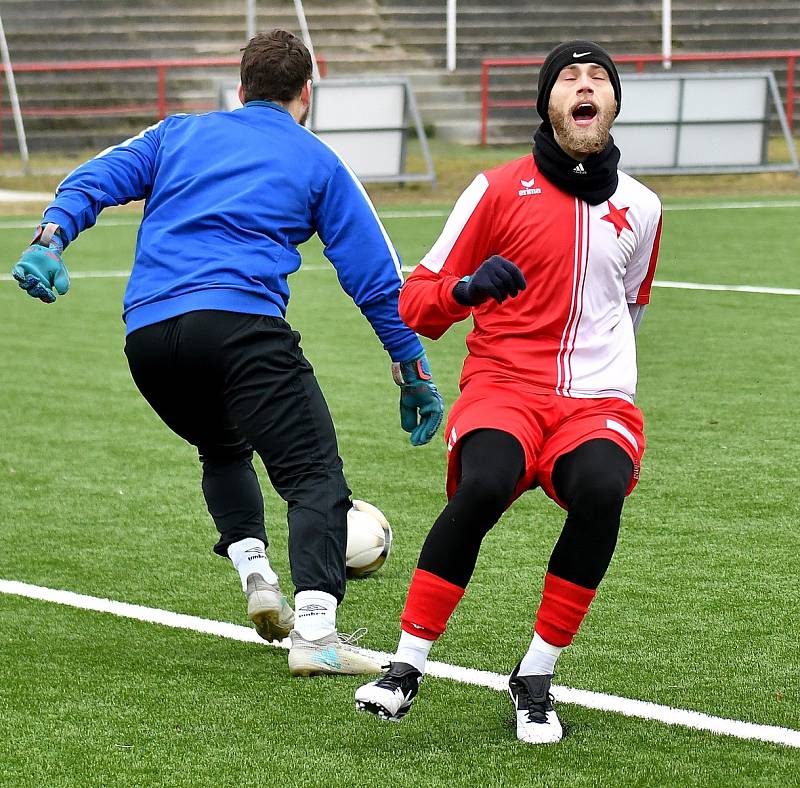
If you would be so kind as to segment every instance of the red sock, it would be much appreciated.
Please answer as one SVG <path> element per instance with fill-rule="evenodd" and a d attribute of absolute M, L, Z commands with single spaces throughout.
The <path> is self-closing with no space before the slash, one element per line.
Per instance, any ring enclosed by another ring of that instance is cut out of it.
<path fill-rule="evenodd" d="M 403 612 L 401 616 L 401 629 L 408 633 L 427 640 L 437 640 L 445 630 L 449 619 L 464 594 L 464 589 L 424 570 L 417 568 L 412 578 Z"/>
<path fill-rule="evenodd" d="M 590 589 L 580 586 L 558 577 L 548 572 L 545 577 L 543 593 L 534 629 L 547 643 L 559 647 L 565 647 L 571 643 L 583 620 L 596 593 L 596 589 Z"/>

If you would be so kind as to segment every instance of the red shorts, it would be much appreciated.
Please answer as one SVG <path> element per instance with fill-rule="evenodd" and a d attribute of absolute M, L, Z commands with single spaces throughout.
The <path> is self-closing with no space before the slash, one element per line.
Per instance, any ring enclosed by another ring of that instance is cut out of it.
<path fill-rule="evenodd" d="M 516 488 L 512 500 L 537 485 L 562 508 L 566 508 L 556 495 L 552 482 L 552 472 L 557 459 L 588 440 L 602 438 L 613 441 L 627 453 L 633 462 L 634 472 L 626 495 L 630 494 L 638 481 L 641 460 L 645 447 L 642 413 L 636 406 L 620 398 L 571 398 L 539 392 L 518 382 L 509 382 L 484 376 L 481 380 L 471 379 L 449 413 L 445 435 L 448 449 L 447 494 L 452 497 L 460 478 L 459 445 L 464 436 L 477 429 L 497 429 L 511 434 L 521 443 L 525 454 L 525 471 Z"/>

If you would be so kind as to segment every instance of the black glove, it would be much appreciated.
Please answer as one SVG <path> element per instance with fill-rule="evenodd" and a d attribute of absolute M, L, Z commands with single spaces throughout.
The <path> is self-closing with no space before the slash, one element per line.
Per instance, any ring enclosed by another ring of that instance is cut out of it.
<path fill-rule="evenodd" d="M 522 271 L 512 262 L 498 255 L 493 255 L 482 263 L 477 269 L 472 276 L 465 277 L 458 282 L 453 290 L 453 296 L 458 303 L 467 306 L 478 306 L 491 297 L 500 304 L 508 297 L 516 297 L 520 291 L 526 289 L 526 282 Z"/>

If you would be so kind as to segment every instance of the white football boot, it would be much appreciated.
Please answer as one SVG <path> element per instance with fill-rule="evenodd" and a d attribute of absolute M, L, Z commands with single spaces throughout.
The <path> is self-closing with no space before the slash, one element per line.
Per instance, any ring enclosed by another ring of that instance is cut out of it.
<path fill-rule="evenodd" d="M 353 645 L 367 631 L 363 628 L 350 635 L 341 635 L 335 631 L 319 639 L 306 641 L 295 629 L 290 632 L 291 646 L 288 657 L 289 673 L 294 676 L 312 676 L 322 674 L 345 675 L 368 675 L 380 673 L 382 668 L 377 661 Z"/>
<path fill-rule="evenodd" d="M 518 676 L 519 664 L 509 678 L 508 691 L 515 708 L 517 738 L 521 741 L 533 744 L 546 744 L 559 742 L 563 737 L 563 729 L 553 705 L 553 698 L 550 692 L 552 675 L 532 675 Z"/>
<path fill-rule="evenodd" d="M 390 662 L 388 670 L 382 678 L 359 687 L 355 694 L 355 704 L 357 710 L 371 713 L 387 721 L 397 722 L 408 712 L 419 689 L 419 685 L 423 677 L 420 671 L 413 666 L 403 662 Z"/>
<path fill-rule="evenodd" d="M 268 641 L 280 641 L 287 637 L 294 625 L 294 612 L 277 584 L 267 583 L 260 574 L 255 573 L 248 575 L 246 583 L 247 609 L 248 616 L 254 624 L 258 635 Z"/>

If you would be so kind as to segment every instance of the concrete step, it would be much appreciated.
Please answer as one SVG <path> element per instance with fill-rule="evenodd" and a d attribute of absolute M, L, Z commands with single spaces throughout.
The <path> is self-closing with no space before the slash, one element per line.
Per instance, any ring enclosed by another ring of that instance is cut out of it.
<path fill-rule="evenodd" d="M 554 26 L 549 30 L 543 26 L 530 27 L 519 24 L 513 31 L 501 28 L 459 28 L 456 46 L 460 49 L 465 46 L 479 46 L 490 50 L 498 48 L 517 50 L 527 54 L 537 53 L 546 54 L 548 48 L 539 48 L 539 43 L 559 39 L 559 26 Z M 398 26 L 395 31 L 397 37 L 403 41 L 404 46 L 409 47 L 446 46 L 445 27 L 427 28 L 415 28 L 411 26 L 403 28 Z M 649 37 L 654 27 L 648 23 L 631 23 L 624 32 L 614 37 L 614 51 L 619 53 L 625 44 L 639 44 L 643 37 Z M 602 43 L 600 35 L 592 37 Z"/>
<path fill-rule="evenodd" d="M 576 0 L 568 7 L 554 0 L 518 1 L 458 0 L 458 72 L 445 73 L 445 5 L 426 0 L 305 0 L 304 4 L 316 49 L 327 61 L 330 74 L 406 74 L 411 79 L 423 117 L 441 135 L 477 141 L 480 106 L 480 64 L 485 57 L 543 55 L 581 22 L 581 34 L 604 43 L 615 53 L 657 52 L 660 48 L 660 0 L 611 0 L 599 15 L 596 0 Z M 137 0 L 136 4 L 114 0 L 36 0 L 3 0 L 3 17 L 14 61 L 48 58 L 60 60 L 223 57 L 236 56 L 245 36 L 244 4 L 239 0 Z M 673 45 L 676 52 L 704 50 L 725 51 L 797 47 L 800 36 L 800 1 L 786 0 L 673 0 Z M 18 74 L 23 104 L 27 109 L 85 107 L 155 102 L 156 73 L 115 71 L 98 74 Z M 28 118 L 34 145 L 78 145 L 81 138 L 102 145 L 128 137 L 153 119 L 136 110 L 131 117 L 85 118 Z M 169 102 L 214 102 L 219 78 L 236 78 L 236 67 L 225 69 L 169 70 L 167 88 Z M 491 72 L 492 99 L 534 99 L 538 66 Z M 494 108 L 490 114 L 492 139 L 529 139 L 536 117 L 532 110 Z M 281 0 L 258 0 L 258 28 L 281 26 L 294 31 L 297 24 L 291 4 Z M 61 32 L 57 47 L 43 48 L 39 20 L 46 18 Z M 731 63 L 729 69 L 772 67 L 783 84 L 786 65 L 775 63 Z M 700 64 L 679 67 L 702 71 L 718 65 Z M 3 130 L 10 132 L 10 117 L 4 112 Z"/>
<path fill-rule="evenodd" d="M 40 18 L 57 19 L 70 16 L 97 17 L 185 16 L 193 18 L 220 15 L 245 18 L 245 4 L 239 0 L 138 0 L 135 4 L 122 2 L 118 0 L 67 0 L 37 0 L 35 9 L 31 8 L 30 0 L 3 0 L 3 19 L 29 19 L 38 14 Z M 356 15 L 376 12 L 376 5 L 368 0 L 364 2 L 344 2 L 320 0 L 305 0 L 304 5 L 306 16 L 344 13 Z M 295 15 L 293 5 L 284 1 L 257 0 L 257 16 Z"/>
<path fill-rule="evenodd" d="M 757 7 L 758 11 L 766 17 L 770 17 L 775 13 L 788 10 L 797 12 L 798 7 L 794 0 L 761 0 L 756 4 L 751 0 L 674 0 L 672 4 L 673 14 L 709 13 L 713 12 L 721 15 L 746 13 L 752 11 Z"/>
<path fill-rule="evenodd" d="M 484 32 L 486 41 L 496 35 L 519 35 L 522 29 L 533 33 L 542 29 L 557 29 L 563 36 L 564 22 L 562 17 L 540 17 L 536 15 L 515 13 L 509 14 L 494 13 L 490 16 L 460 15 L 457 22 L 457 34 L 459 38 L 463 34 Z M 393 30 L 406 30 L 416 28 L 446 30 L 446 19 L 442 16 L 431 16 L 430 21 L 423 22 L 418 16 L 391 15 Z M 652 28 L 654 21 L 652 15 L 646 13 L 625 16 L 625 28 L 646 25 Z M 608 21 L 599 19 L 594 22 L 586 22 L 582 24 L 582 30 L 596 29 L 602 31 L 608 31 Z"/>
<path fill-rule="evenodd" d="M 488 17 L 495 14 L 512 13 L 535 15 L 559 14 L 566 19 L 571 20 L 574 26 L 575 19 L 580 17 L 581 24 L 590 16 L 598 15 L 598 4 L 592 0 L 576 0 L 568 6 L 559 3 L 539 0 L 536 4 L 517 2 L 500 2 L 493 4 L 485 0 L 478 2 L 471 0 L 458 0 L 457 13 L 459 17 L 466 14 L 481 14 Z M 660 0 L 614 0 L 606 4 L 605 12 L 601 16 L 639 12 L 643 9 L 648 9 L 652 12 L 660 14 Z M 431 5 L 430 0 L 379 0 L 379 7 L 382 11 L 407 12 L 422 9 L 430 9 Z"/>
<path fill-rule="evenodd" d="M 461 119 L 468 120 L 480 120 L 480 108 L 481 106 L 479 101 L 464 101 L 454 105 L 446 102 L 440 103 L 438 101 L 435 103 L 429 102 L 424 104 L 420 101 L 419 106 L 424 121 L 435 125 L 441 122 Z"/>
<path fill-rule="evenodd" d="M 458 0 L 457 18 L 473 15 L 492 16 L 496 14 L 516 14 L 539 18 L 550 17 L 560 17 L 565 25 L 575 27 L 575 18 L 580 17 L 580 26 L 598 16 L 607 21 L 611 17 L 623 18 L 632 14 L 649 13 L 660 21 L 661 15 L 661 0 L 648 0 L 636 2 L 622 0 L 607 3 L 601 16 L 597 14 L 598 5 L 590 0 L 577 0 L 568 6 L 554 2 L 539 2 L 534 5 L 509 2 L 502 2 L 495 5 L 485 2 L 473 2 L 469 0 Z M 721 15 L 751 10 L 757 5 L 750 0 L 673 0 L 672 7 L 673 15 L 715 11 Z M 379 7 L 382 14 L 404 14 L 445 13 L 444 7 L 432 9 L 429 0 L 380 0 Z M 794 0 L 759 0 L 757 7 L 765 17 L 782 10 L 797 10 Z"/>
<path fill-rule="evenodd" d="M 479 121 L 473 120 L 462 120 L 458 121 L 447 121 L 433 122 L 435 137 L 442 139 L 463 144 L 478 144 L 480 141 L 480 125 Z"/>
<path fill-rule="evenodd" d="M 100 128 L 95 124 L 64 129 L 25 127 L 29 151 L 60 153 L 80 151 L 98 152 L 129 139 L 155 121 L 143 117 L 140 121 L 105 129 Z M 16 145 L 16 139 L 13 133 L 13 128 L 4 128 L 4 149 L 13 150 Z"/>

